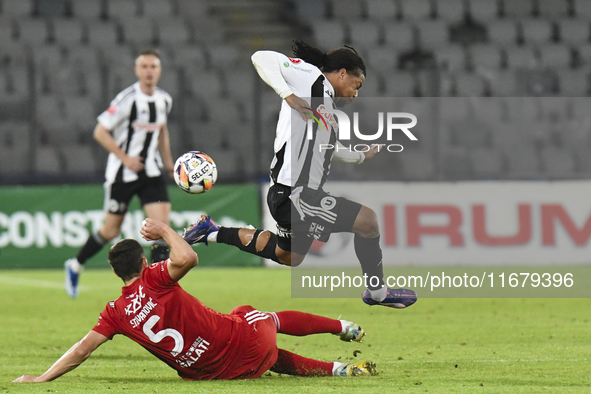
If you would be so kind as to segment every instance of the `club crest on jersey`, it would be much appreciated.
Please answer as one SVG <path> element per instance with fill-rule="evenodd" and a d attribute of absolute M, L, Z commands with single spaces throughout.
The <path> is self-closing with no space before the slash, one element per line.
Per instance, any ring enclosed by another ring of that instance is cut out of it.
<path fill-rule="evenodd" d="M 131 303 L 126 306 L 125 311 L 127 315 L 134 314 L 141 309 L 142 305 L 141 299 L 145 298 L 145 293 L 143 293 L 143 286 L 139 286 L 139 288 L 138 293 L 134 293 L 127 297 L 125 298 L 132 298 Z"/>
<path fill-rule="evenodd" d="M 321 204 L 322 209 L 327 210 L 332 210 L 336 205 L 336 200 L 334 197 L 330 196 L 327 196 L 322 199 L 320 204 Z"/>

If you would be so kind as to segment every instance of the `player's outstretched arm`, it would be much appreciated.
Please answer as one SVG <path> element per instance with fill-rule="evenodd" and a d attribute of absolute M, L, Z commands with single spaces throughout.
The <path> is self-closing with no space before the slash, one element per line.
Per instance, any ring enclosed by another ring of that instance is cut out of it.
<path fill-rule="evenodd" d="M 162 238 L 170 248 L 170 253 L 169 257 L 170 261 L 167 265 L 169 274 L 172 280 L 177 281 L 181 279 L 184 275 L 198 263 L 198 257 L 190 245 L 175 231 L 167 225 L 159 221 L 148 218 L 143 221 L 140 232 L 145 239 L 149 241 L 153 241 Z"/>
<path fill-rule="evenodd" d="M 335 143 L 338 145 L 333 157 L 334 160 L 346 163 L 360 164 L 372 158 L 379 152 L 380 148 L 379 144 L 374 144 L 370 146 L 368 150 L 364 152 L 359 151 L 355 151 L 351 152 L 343 145 L 338 141 Z"/>
<path fill-rule="evenodd" d="M 51 381 L 74 369 L 87 359 L 99 346 L 109 339 L 105 336 L 94 331 L 90 331 L 82 340 L 74 345 L 41 376 L 24 375 L 14 380 L 13 383 L 34 382 L 44 382 Z"/>

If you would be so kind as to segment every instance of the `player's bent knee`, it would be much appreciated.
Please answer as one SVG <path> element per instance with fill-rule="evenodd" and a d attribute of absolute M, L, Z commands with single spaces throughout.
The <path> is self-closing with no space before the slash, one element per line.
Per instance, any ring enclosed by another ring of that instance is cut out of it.
<path fill-rule="evenodd" d="M 379 224 L 377 218 L 377 214 L 371 209 L 363 205 L 357 217 L 353 227 L 353 232 L 363 237 L 371 238 L 375 237 L 379 235 Z"/>
<path fill-rule="evenodd" d="M 119 235 L 119 229 L 102 228 L 99 232 L 101 236 L 105 241 L 106 242 L 107 242 L 113 239 Z"/>
<path fill-rule="evenodd" d="M 242 246 L 236 245 L 241 249 L 250 253 L 281 263 L 276 253 L 276 249 L 278 241 L 277 235 L 267 230 L 251 229 L 239 229 L 239 236 Z"/>
<path fill-rule="evenodd" d="M 271 237 L 271 233 L 266 230 L 261 232 L 258 236 L 256 240 L 255 249 L 259 252 L 263 251 L 264 249 L 267 245 L 268 244 Z"/>
<path fill-rule="evenodd" d="M 286 251 L 277 246 L 275 249 L 275 254 L 277 257 L 277 262 L 283 265 L 290 266 L 292 265 L 291 253 L 290 251 Z"/>
<path fill-rule="evenodd" d="M 240 241 L 241 242 L 243 246 L 248 247 L 255 238 L 256 234 L 257 234 L 255 229 L 253 229 L 241 228 L 238 233 Z"/>
<path fill-rule="evenodd" d="M 302 255 L 289 251 L 285 251 L 279 248 L 276 249 L 276 254 L 278 258 L 278 262 L 284 265 L 295 267 L 299 266 L 303 261 L 306 255 Z"/>
<path fill-rule="evenodd" d="M 292 252 L 291 257 L 291 265 L 292 267 L 296 267 L 300 265 L 303 261 L 305 257 L 305 255 L 293 254 Z"/>

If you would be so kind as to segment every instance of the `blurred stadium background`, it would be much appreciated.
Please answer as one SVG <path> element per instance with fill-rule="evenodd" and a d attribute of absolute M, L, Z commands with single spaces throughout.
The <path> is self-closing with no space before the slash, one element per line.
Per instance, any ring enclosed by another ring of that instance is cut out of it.
<path fill-rule="evenodd" d="M 272 143 L 279 102 L 274 92 L 257 79 L 249 58 L 254 50 L 263 48 L 289 53 L 292 39 L 305 39 L 326 51 L 346 43 L 357 47 L 368 63 L 368 79 L 359 95 L 369 97 L 410 97 L 466 97 L 451 101 L 456 127 L 426 131 L 440 134 L 430 143 L 399 157 L 399 166 L 372 174 L 375 179 L 418 180 L 508 179 L 561 179 L 586 178 L 591 172 L 591 117 L 588 97 L 591 54 L 591 1 L 579 0 L 210 0 L 0 0 L 0 184 L 57 183 L 102 183 L 106 153 L 91 137 L 96 118 L 118 91 L 136 81 L 132 70 L 135 53 L 151 46 L 162 52 L 163 71 L 160 86 L 170 92 L 175 101 L 170 121 L 173 156 L 193 148 L 208 152 L 218 162 L 222 182 L 251 181 L 266 177 L 272 152 Z M 507 97 L 542 96 L 526 105 L 513 105 Z M 491 114 L 490 119 L 502 119 L 510 126 L 495 129 L 482 114 Z M 488 96 L 499 98 L 478 100 Z"/>

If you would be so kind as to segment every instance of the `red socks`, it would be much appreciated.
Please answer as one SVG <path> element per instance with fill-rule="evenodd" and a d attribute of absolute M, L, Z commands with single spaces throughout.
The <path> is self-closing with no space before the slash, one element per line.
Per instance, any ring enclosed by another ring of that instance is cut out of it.
<path fill-rule="evenodd" d="M 306 358 L 282 349 L 278 349 L 278 360 L 270 370 L 276 373 L 300 376 L 332 376 L 333 362 L 327 362 Z"/>
<path fill-rule="evenodd" d="M 341 321 L 298 311 L 283 311 L 281 312 L 273 312 L 271 315 L 275 321 L 279 333 L 295 336 L 304 336 L 312 334 L 327 333 L 337 334 L 341 332 L 342 328 Z"/>
<path fill-rule="evenodd" d="M 337 334 L 342 331 L 342 326 L 341 321 L 298 311 L 282 311 L 269 313 L 274 320 L 279 333 L 295 336 L 304 336 L 313 334 L 326 333 Z M 278 360 L 270 370 L 277 373 L 301 376 L 332 376 L 332 372 L 334 363 L 322 361 L 306 358 L 282 349 L 278 349 Z"/>

